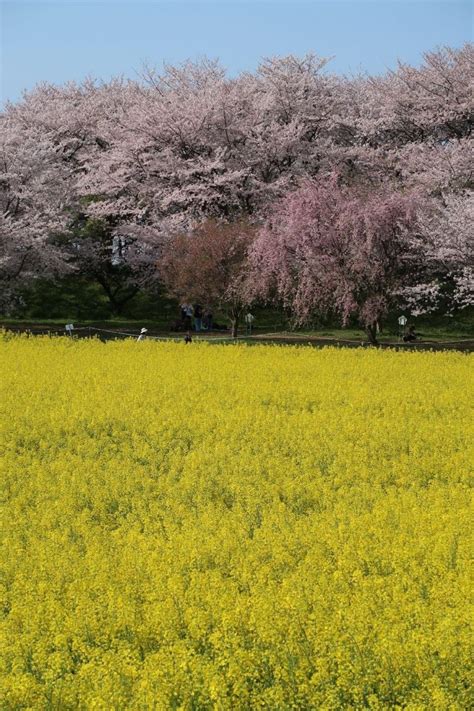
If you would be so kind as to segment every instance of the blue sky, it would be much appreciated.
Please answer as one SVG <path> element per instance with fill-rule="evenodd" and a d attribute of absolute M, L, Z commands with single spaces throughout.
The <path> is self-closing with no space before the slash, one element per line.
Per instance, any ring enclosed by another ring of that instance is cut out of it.
<path fill-rule="evenodd" d="M 311 51 L 323 56 L 335 56 L 329 68 L 338 73 L 354 73 L 360 71 L 379 73 L 395 65 L 397 58 L 415 64 L 419 63 L 422 52 L 441 44 L 457 46 L 473 39 L 473 3 L 469 0 L 150 0 L 82 0 L 58 0 L 51 2 L 24 0 L 1 0 L 1 72 L 0 101 L 16 100 L 24 89 L 30 88 L 40 81 L 62 83 L 70 79 L 79 80 L 88 75 L 105 79 L 113 75 L 136 76 L 145 61 L 158 67 L 165 61 L 175 63 L 204 56 L 218 57 L 231 74 L 255 69 L 262 57 L 294 53 L 298 55 Z"/>

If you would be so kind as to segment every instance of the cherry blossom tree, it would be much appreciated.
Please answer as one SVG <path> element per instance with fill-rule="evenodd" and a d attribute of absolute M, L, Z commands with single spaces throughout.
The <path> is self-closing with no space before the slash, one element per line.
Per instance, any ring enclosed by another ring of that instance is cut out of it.
<path fill-rule="evenodd" d="M 218 63 L 205 60 L 176 67 L 166 66 L 161 75 L 148 69 L 141 84 L 127 88 L 131 97 L 126 113 L 106 131 L 108 150 L 93 153 L 78 183 L 81 193 L 101 195 L 103 199 L 90 205 L 95 214 L 121 214 L 130 224 L 138 221 L 166 234 L 170 228 L 183 229 L 194 221 L 210 218 L 229 220 L 259 212 L 273 200 L 295 186 L 295 177 L 317 169 L 322 155 L 328 152 L 327 144 L 313 159 L 310 145 L 323 136 L 327 138 L 337 100 L 336 80 L 320 75 L 327 61 L 310 55 L 302 60 L 291 57 L 264 61 L 256 75 L 244 74 L 235 79 L 228 79 Z"/>
<path fill-rule="evenodd" d="M 123 218 L 118 200 L 114 216 L 96 217 L 89 214 L 89 206 L 103 197 L 81 191 L 80 185 L 87 173 L 89 163 L 99 155 L 104 159 L 110 140 L 109 124 L 122 121 L 126 111 L 131 87 L 116 79 L 103 86 L 88 80 L 80 85 L 72 83 L 60 88 L 45 84 L 24 95 L 23 102 L 8 106 L 2 119 L 5 125 L 2 135 L 4 175 L 3 187 L 5 236 L 2 241 L 4 256 L 3 263 L 9 280 L 16 283 L 39 274 L 50 277 L 71 273 L 78 273 L 100 284 L 110 301 L 113 311 L 118 313 L 125 303 L 141 288 L 154 283 L 156 255 L 150 253 L 150 246 L 131 230 L 122 230 Z M 20 199 L 15 200 L 15 190 Z"/>
<path fill-rule="evenodd" d="M 1 304 L 4 309 L 8 309 L 9 304 L 19 286 L 24 285 L 39 274 L 52 275 L 65 272 L 67 265 L 61 250 L 54 245 L 51 237 L 64 228 L 68 218 L 67 209 L 69 200 L 67 170 L 58 170 L 56 156 L 57 148 L 47 135 L 33 127 L 25 126 L 21 131 L 6 113 L 0 119 L 0 264 Z"/>
<path fill-rule="evenodd" d="M 243 310 L 248 302 L 246 284 L 250 267 L 248 254 L 255 236 L 255 228 L 248 222 L 225 223 L 221 221 L 207 220 L 188 232 L 177 235 L 164 246 L 159 266 L 160 274 L 170 295 L 181 301 L 195 301 L 215 307 L 227 315 L 230 323 L 232 336 L 236 337 Z"/>
<path fill-rule="evenodd" d="M 466 222 L 473 190 L 472 107 L 473 45 L 456 49 L 443 48 L 426 54 L 419 68 L 402 64 L 382 77 L 339 77 L 330 73 L 328 60 L 315 55 L 264 59 L 255 72 L 230 78 L 218 62 L 207 60 L 166 67 L 160 72 L 146 68 L 140 81 L 87 81 L 56 86 L 42 84 L 0 114 L 2 163 L 0 178 L 0 265 L 10 285 L 39 273 L 54 274 L 68 269 L 85 270 L 100 257 L 113 256 L 120 245 L 121 275 L 129 274 L 123 284 L 139 288 L 154 282 L 161 247 L 201 222 L 233 223 L 248 219 L 257 222 L 305 180 L 324 181 L 336 170 L 340 183 L 352 189 L 346 196 L 374 193 L 374 205 L 380 197 L 416 191 L 425 194 L 420 226 L 427 241 L 426 255 L 417 255 L 423 276 L 415 286 L 409 278 L 412 308 L 425 308 L 427 300 L 441 304 L 435 293 L 447 293 L 444 285 L 450 283 L 450 309 L 468 303 L 469 251 L 466 246 L 456 264 L 444 254 L 461 238 L 468 245 Z M 81 258 L 74 246 L 78 222 L 89 220 L 94 227 L 100 224 L 100 240 L 81 238 Z M 106 271 L 119 266 L 105 259 Z M 64 239 L 50 239 L 59 232 Z"/>
<path fill-rule="evenodd" d="M 77 185 L 82 194 L 100 195 L 102 200 L 91 203 L 90 209 L 96 215 L 112 215 L 120 218 L 125 228 L 135 225 L 146 226 L 157 236 L 186 227 L 192 221 L 206 216 L 227 217 L 242 211 L 245 200 L 246 171 L 233 164 L 230 156 L 232 105 L 223 71 L 216 63 L 206 61 L 196 64 L 188 63 L 182 67 L 167 67 L 162 75 L 147 71 L 145 84 L 135 85 L 128 90 L 131 98 L 125 116 L 109 126 L 109 147 L 104 153 L 92 155 Z M 226 116 L 227 130 L 220 130 L 221 114 Z"/>
<path fill-rule="evenodd" d="M 423 268 L 422 277 L 419 282 L 405 288 L 402 292 L 410 309 L 415 316 L 441 309 L 450 313 L 474 305 L 474 193 L 469 190 L 445 195 L 442 200 L 438 199 L 425 200 L 418 214 L 418 228 L 423 236 Z"/>
<path fill-rule="evenodd" d="M 365 130 L 373 145 L 391 144 L 404 145 L 408 143 L 460 139 L 470 135 L 472 128 L 473 109 L 472 102 L 472 80 L 474 65 L 474 46 L 466 43 L 461 49 L 444 48 L 424 54 L 424 63 L 416 68 L 399 61 L 398 68 L 381 77 L 368 78 L 368 86 L 362 111 L 362 120 L 366 122 Z"/>
<path fill-rule="evenodd" d="M 314 312 L 338 314 L 344 326 L 351 317 L 356 317 L 364 327 L 371 343 L 376 343 L 376 327 L 394 302 L 401 286 L 405 284 L 411 271 L 416 270 L 418 254 L 413 245 L 413 232 L 416 228 L 415 197 L 392 192 L 357 192 L 341 185 L 336 175 L 329 180 L 307 181 L 297 190 L 286 197 L 273 209 L 271 216 L 259 233 L 252 252 L 253 265 L 259 279 L 260 293 L 274 293 L 294 314 L 296 323 L 302 324 L 308 321 Z"/>

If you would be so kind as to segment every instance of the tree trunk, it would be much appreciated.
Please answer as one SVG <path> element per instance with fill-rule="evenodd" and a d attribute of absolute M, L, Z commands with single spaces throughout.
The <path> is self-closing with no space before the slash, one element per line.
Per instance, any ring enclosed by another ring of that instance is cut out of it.
<path fill-rule="evenodd" d="M 377 322 L 373 322 L 375 323 L 369 324 L 366 327 L 366 331 L 370 345 L 378 345 L 377 336 Z"/>
<path fill-rule="evenodd" d="M 107 295 L 108 296 L 110 309 L 113 316 L 118 317 L 122 316 L 124 309 L 125 305 L 133 298 L 133 295 L 127 295 L 117 298 L 116 293 L 110 291 Z"/>
<path fill-rule="evenodd" d="M 124 304 L 116 300 L 113 296 L 109 296 L 109 302 L 112 315 L 117 317 L 121 316 L 123 312 L 123 308 Z"/>
<path fill-rule="evenodd" d="M 122 293 L 122 295 L 117 296 L 119 289 L 113 289 L 103 277 L 96 277 L 98 282 L 103 289 L 108 299 L 110 308 L 112 315 L 118 317 L 122 315 L 126 304 L 138 293 L 138 287 L 131 287 L 128 292 Z"/>

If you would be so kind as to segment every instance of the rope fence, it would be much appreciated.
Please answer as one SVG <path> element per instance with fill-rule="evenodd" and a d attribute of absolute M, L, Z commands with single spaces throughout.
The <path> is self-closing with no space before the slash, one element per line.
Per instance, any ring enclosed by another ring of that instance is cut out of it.
<path fill-rule="evenodd" d="M 144 328 L 137 332 L 123 331 L 92 326 L 73 326 L 69 324 L 65 327 L 33 327 L 6 325 L 0 324 L 0 328 L 13 332 L 31 335 L 61 336 L 69 338 L 92 338 L 96 336 L 104 340 L 134 339 L 136 341 L 147 341 L 183 342 L 185 334 L 156 336 L 149 334 Z M 198 333 L 192 332 L 192 341 L 208 343 L 235 343 L 241 341 L 256 343 L 266 343 L 291 345 L 304 344 L 316 346 L 333 345 L 339 345 L 351 347 L 360 347 L 368 343 L 345 339 L 320 336 L 311 336 L 300 334 L 291 335 L 280 333 L 255 334 L 251 336 L 243 335 L 235 337 L 211 335 L 204 332 Z M 420 350 L 432 349 L 439 350 L 450 348 L 472 352 L 474 348 L 474 339 L 467 338 L 447 341 L 420 340 L 413 343 L 395 342 L 380 342 L 378 347 L 399 349 Z"/>
<path fill-rule="evenodd" d="M 122 331 L 92 326 L 75 326 L 71 329 L 50 327 L 44 328 L 31 328 L 19 326 L 12 326 L 8 325 L 2 327 L 7 330 L 34 336 L 39 335 L 56 335 L 75 338 L 93 337 L 94 335 L 107 334 L 107 340 L 132 338 L 136 340 L 174 341 L 178 342 L 184 340 L 184 335 L 174 335 L 158 336 L 149 334 L 142 329 L 138 332 L 134 332 Z M 199 335 L 193 332 L 192 337 L 193 341 L 212 342 L 234 342 L 242 337 L 220 336 L 208 336 L 201 334 Z"/>

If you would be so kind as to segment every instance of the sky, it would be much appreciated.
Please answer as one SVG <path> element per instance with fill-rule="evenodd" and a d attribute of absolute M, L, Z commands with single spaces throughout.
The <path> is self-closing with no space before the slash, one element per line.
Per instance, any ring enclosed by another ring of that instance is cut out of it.
<path fill-rule="evenodd" d="M 419 65 L 423 52 L 441 45 L 457 47 L 473 39 L 473 0 L 112 0 L 55 0 L 0 0 L 0 103 L 17 100 L 25 90 L 42 81 L 58 84 L 90 76 L 106 80 L 113 76 L 138 77 L 144 63 L 160 68 L 164 62 L 172 64 L 203 57 L 219 58 L 232 76 L 246 70 L 254 71 L 263 57 L 313 52 L 323 57 L 334 57 L 327 70 L 347 74 L 362 72 L 381 73 L 395 66 L 397 59 Z"/>

